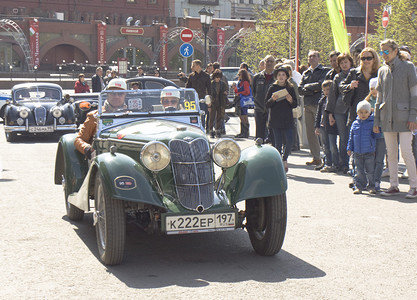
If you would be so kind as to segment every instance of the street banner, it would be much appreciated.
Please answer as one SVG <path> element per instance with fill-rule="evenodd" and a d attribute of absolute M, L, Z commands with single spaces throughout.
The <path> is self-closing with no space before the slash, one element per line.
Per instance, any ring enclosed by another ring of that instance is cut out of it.
<path fill-rule="evenodd" d="M 349 44 L 346 25 L 345 14 L 345 0 L 326 0 L 328 11 L 330 21 L 332 30 L 333 38 L 334 38 L 335 50 L 341 52 L 349 52 Z"/>
<path fill-rule="evenodd" d="M 224 48 L 225 42 L 225 32 L 223 29 L 219 28 L 217 30 L 217 42 L 218 46 L 217 51 L 217 61 L 221 64 L 219 65 L 223 66 L 223 61 L 220 61 L 220 56 Z"/>
<path fill-rule="evenodd" d="M 30 39 L 30 48 L 33 60 L 35 66 L 39 67 L 40 63 L 40 57 L 39 52 L 40 54 L 40 50 L 39 41 L 40 43 L 39 36 L 39 23 L 37 19 L 32 19 L 34 20 L 29 20 L 29 24 L 30 28 L 29 27 Z"/>
<path fill-rule="evenodd" d="M 100 64 L 104 64 L 106 61 L 106 24 L 103 24 L 102 22 L 98 22 L 100 23 L 97 23 L 97 34 L 98 38 L 97 47 L 97 52 L 98 56 L 97 59 Z"/>
<path fill-rule="evenodd" d="M 168 67 L 167 64 L 168 57 L 167 48 L 167 39 L 168 27 L 164 26 L 160 26 L 160 39 L 162 40 L 162 44 L 160 52 L 160 68 L 163 69 L 166 67 Z"/>

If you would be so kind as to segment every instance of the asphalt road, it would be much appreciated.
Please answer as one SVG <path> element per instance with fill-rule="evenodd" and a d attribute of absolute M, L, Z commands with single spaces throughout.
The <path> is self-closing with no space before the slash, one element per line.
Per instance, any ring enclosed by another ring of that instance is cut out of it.
<path fill-rule="evenodd" d="M 0 298 L 64 299 L 68 298 L 87 299 L 335 299 L 417 299 L 417 200 L 404 199 L 408 187 L 406 180 L 401 180 L 401 195 L 389 199 L 378 196 L 354 195 L 348 187 L 349 176 L 320 173 L 304 165 L 310 158 L 306 150 L 295 152 L 289 157 L 288 224 L 283 249 L 275 257 L 261 257 L 255 254 L 245 231 L 199 234 L 180 236 L 148 236 L 135 227 L 128 227 L 125 261 L 120 266 L 106 267 L 99 261 L 91 213 L 81 222 L 71 222 L 66 218 L 62 188 L 53 184 L 53 173 L 57 138 L 26 138 L 12 144 L 5 141 L 3 127 L 0 125 L 0 159 L 4 169 L 0 183 Z M 227 125 L 228 134 L 237 134 L 238 118 L 232 118 Z M 239 142 L 244 148 L 253 143 L 250 139 Z M 250 130 L 253 137 L 254 129 L 253 123 Z"/>

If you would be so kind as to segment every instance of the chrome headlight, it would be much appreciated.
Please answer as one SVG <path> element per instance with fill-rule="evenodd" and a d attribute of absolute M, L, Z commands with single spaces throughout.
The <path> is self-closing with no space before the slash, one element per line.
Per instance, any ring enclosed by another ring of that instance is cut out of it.
<path fill-rule="evenodd" d="M 155 172 L 163 170 L 170 162 L 170 152 L 168 148 L 163 142 L 153 141 L 146 144 L 142 149 L 140 156 L 141 160 L 145 167 L 151 171 Z"/>
<path fill-rule="evenodd" d="M 19 109 L 19 116 L 24 119 L 28 117 L 29 113 L 29 110 L 27 108 L 23 107 Z"/>
<path fill-rule="evenodd" d="M 212 151 L 212 157 L 215 163 L 219 166 L 223 168 L 229 168 L 235 165 L 239 161 L 241 153 L 241 150 L 238 144 L 234 140 L 230 139 L 222 139 L 215 144 Z"/>
<path fill-rule="evenodd" d="M 62 111 L 59 107 L 55 107 L 51 109 L 51 110 L 53 117 L 58 118 L 62 116 Z"/>

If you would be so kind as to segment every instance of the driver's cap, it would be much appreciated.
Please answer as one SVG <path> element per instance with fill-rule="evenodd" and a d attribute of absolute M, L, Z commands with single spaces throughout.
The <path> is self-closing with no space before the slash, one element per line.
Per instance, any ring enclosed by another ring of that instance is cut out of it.
<path fill-rule="evenodd" d="M 161 98 L 168 97 L 174 97 L 179 99 L 180 97 L 180 90 L 172 86 L 168 86 L 163 89 L 162 88 L 161 94 Z"/>
<path fill-rule="evenodd" d="M 127 90 L 127 85 L 125 80 L 121 78 L 114 78 L 116 79 L 112 79 L 108 84 L 106 88 L 108 90 Z"/>

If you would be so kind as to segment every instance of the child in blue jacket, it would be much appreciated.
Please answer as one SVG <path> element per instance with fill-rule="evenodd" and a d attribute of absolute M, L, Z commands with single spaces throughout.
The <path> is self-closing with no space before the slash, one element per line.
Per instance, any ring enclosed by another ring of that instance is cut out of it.
<path fill-rule="evenodd" d="M 357 104 L 357 118 L 352 124 L 347 147 L 347 151 L 349 156 L 353 155 L 355 166 L 355 172 L 354 181 L 355 185 L 354 194 L 360 194 L 366 189 L 368 184 L 368 189 L 370 194 L 376 194 L 375 187 L 374 171 L 375 163 L 376 140 L 377 136 L 373 131 L 374 116 L 371 113 L 371 106 L 369 102 L 365 100 L 362 101 Z"/>

